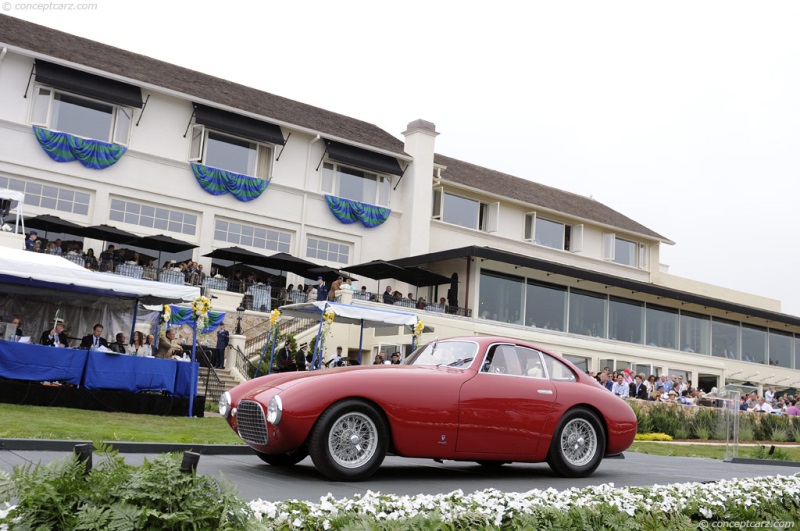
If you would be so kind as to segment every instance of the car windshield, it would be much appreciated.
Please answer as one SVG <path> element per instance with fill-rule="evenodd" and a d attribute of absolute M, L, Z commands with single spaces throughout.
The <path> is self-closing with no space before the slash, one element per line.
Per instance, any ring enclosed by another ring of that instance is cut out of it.
<path fill-rule="evenodd" d="M 460 368 L 467 368 L 475 357 L 479 346 L 476 343 L 464 341 L 441 341 L 427 344 L 413 352 L 406 360 L 406 364 L 413 365 L 439 365 Z"/>

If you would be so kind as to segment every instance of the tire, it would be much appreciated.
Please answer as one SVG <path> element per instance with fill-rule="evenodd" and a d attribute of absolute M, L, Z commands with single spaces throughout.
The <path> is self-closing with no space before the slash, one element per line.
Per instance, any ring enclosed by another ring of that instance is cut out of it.
<path fill-rule="evenodd" d="M 297 464 L 306 458 L 309 454 L 308 450 L 304 447 L 303 447 L 286 454 L 270 454 L 259 452 L 254 450 L 258 457 L 267 464 L 278 467 L 287 467 Z"/>
<path fill-rule="evenodd" d="M 547 458 L 547 463 L 556 474 L 565 477 L 574 478 L 585 477 L 593 473 L 599 465 L 605 453 L 606 443 L 605 431 L 601 422 L 594 412 L 581 408 L 576 408 L 566 412 L 559 423 L 555 431 Z"/>
<path fill-rule="evenodd" d="M 320 416 L 312 432 L 309 444 L 309 451 L 316 468 L 329 479 L 340 481 L 359 481 L 367 479 L 379 468 L 385 457 L 388 446 L 388 430 L 382 414 L 374 407 L 362 401 L 350 399 L 333 404 Z"/>

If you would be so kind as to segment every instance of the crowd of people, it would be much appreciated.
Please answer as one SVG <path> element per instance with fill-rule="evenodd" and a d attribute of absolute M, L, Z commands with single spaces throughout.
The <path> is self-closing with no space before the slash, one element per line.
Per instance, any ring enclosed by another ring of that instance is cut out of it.
<path fill-rule="evenodd" d="M 772 413 L 785 414 L 791 416 L 800 416 L 800 410 L 797 406 L 798 398 L 794 395 L 788 395 L 777 397 L 775 387 L 770 387 L 761 396 L 754 392 L 741 396 L 740 400 L 739 409 L 743 411 L 748 411 L 760 413 Z"/>
<path fill-rule="evenodd" d="M 598 373 L 590 372 L 590 376 L 594 377 L 602 386 L 620 398 L 629 398 L 687 405 L 714 405 L 715 400 L 701 389 L 695 388 L 690 380 L 684 381 L 683 375 L 647 375 L 643 373 L 635 374 L 632 370 L 627 368 L 621 371 L 612 371 L 607 367 Z"/>

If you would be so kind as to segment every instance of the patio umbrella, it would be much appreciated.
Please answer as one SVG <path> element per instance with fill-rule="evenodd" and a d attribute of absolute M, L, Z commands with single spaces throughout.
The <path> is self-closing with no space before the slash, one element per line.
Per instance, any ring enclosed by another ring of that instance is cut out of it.
<path fill-rule="evenodd" d="M 305 277 L 311 279 L 315 279 L 319 276 L 322 276 L 325 282 L 333 282 L 341 275 L 344 280 L 349 278 L 352 282 L 359 280 L 339 270 L 326 266 L 320 266 L 308 270 L 311 276 Z"/>
<path fill-rule="evenodd" d="M 170 237 L 162 234 L 157 235 L 142 237 L 128 243 L 133 246 L 158 251 L 158 257 L 157 264 L 161 264 L 161 255 L 162 251 L 176 253 L 196 248 L 197 245 Z"/>
<path fill-rule="evenodd" d="M 312 269 L 320 267 L 320 265 L 286 253 L 280 252 L 267 257 L 267 263 L 266 267 L 294 273 L 305 277 Z"/>
<path fill-rule="evenodd" d="M 217 249 L 202 256 L 207 257 L 233 261 L 235 266 L 235 262 L 264 267 L 270 267 L 267 263 L 268 256 L 235 246 L 232 247 Z"/>
<path fill-rule="evenodd" d="M 54 232 L 68 234 L 78 236 L 83 236 L 86 229 L 86 227 L 64 220 L 56 216 L 48 215 L 41 215 L 25 219 L 24 224 L 29 228 L 45 231 L 45 240 L 47 237 L 47 233 L 51 231 Z"/>
<path fill-rule="evenodd" d="M 346 267 L 347 271 L 356 274 L 369 278 L 377 280 L 389 278 L 403 281 L 407 273 L 406 269 L 387 261 L 378 259 L 365 263 Z"/>
<path fill-rule="evenodd" d="M 83 236 L 97 240 L 116 243 L 127 243 L 139 238 L 137 235 L 102 223 L 101 225 L 91 226 L 84 229 Z"/>
<path fill-rule="evenodd" d="M 450 283 L 451 278 L 441 274 L 434 272 L 422 267 L 413 266 L 409 266 L 404 268 L 416 279 L 409 283 L 417 287 L 430 286 L 435 286 Z"/>

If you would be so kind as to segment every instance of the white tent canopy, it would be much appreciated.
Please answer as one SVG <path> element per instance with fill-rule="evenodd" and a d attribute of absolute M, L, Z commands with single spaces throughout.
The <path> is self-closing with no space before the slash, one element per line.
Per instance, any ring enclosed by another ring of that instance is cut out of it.
<path fill-rule="evenodd" d="M 177 285 L 145 280 L 141 280 L 114 274 L 94 272 L 83 268 L 59 256 L 43 254 L 3 247 L 0 256 L 0 284 L 24 285 L 36 288 L 44 288 L 62 291 L 69 291 L 134 299 L 140 299 L 142 303 L 158 304 L 181 301 L 192 301 L 200 295 L 199 287 Z"/>
<path fill-rule="evenodd" d="M 10 200 L 11 202 L 10 208 L 16 208 L 15 232 L 22 221 L 22 232 L 24 233 L 23 207 L 24 201 L 24 193 L 18 191 L 7 189 L 0 189 L 0 200 Z"/>
<path fill-rule="evenodd" d="M 417 315 L 411 313 L 374 309 L 333 302 L 318 301 L 306 303 L 287 305 L 279 308 L 283 315 L 302 318 L 320 318 L 326 307 L 332 308 L 335 314 L 335 322 L 340 323 L 364 325 L 363 327 L 374 327 L 388 325 L 394 325 L 415 326 L 417 322 Z"/>

